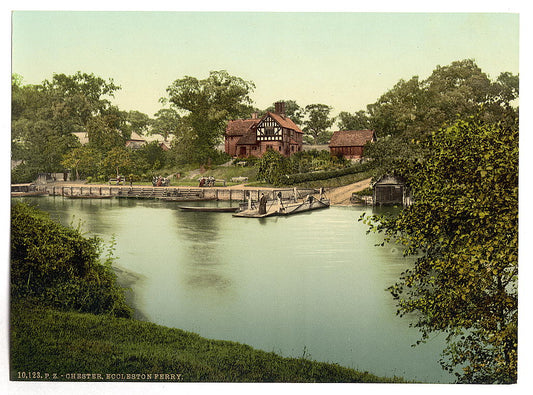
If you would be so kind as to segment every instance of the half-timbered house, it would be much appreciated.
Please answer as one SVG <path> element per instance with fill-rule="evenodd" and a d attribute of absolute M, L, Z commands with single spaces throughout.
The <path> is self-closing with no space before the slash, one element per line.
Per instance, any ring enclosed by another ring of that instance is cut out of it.
<path fill-rule="evenodd" d="M 262 118 L 252 117 L 251 119 L 230 121 L 226 129 L 225 138 L 225 152 L 234 157 L 243 157 L 254 156 L 259 157 L 269 150 L 273 150 L 278 152 L 284 156 L 289 156 L 302 150 L 303 140 L 303 133 L 297 125 L 289 118 L 284 114 L 284 103 L 280 102 L 275 104 L 275 112 L 267 112 Z"/>
<path fill-rule="evenodd" d="M 347 131 L 337 131 L 333 133 L 329 146 L 331 155 L 343 156 L 348 159 L 355 160 L 361 159 L 363 157 L 364 145 L 369 142 L 376 142 L 376 137 L 375 132 L 371 130 L 351 130 Z"/>

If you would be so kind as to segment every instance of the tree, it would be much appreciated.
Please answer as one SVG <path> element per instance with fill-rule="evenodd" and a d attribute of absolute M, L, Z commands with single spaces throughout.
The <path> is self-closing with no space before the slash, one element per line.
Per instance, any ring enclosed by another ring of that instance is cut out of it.
<path fill-rule="evenodd" d="M 339 128 L 339 130 L 362 130 L 371 129 L 371 123 L 368 115 L 363 109 L 352 114 L 344 111 L 338 114 L 338 118 L 337 125 Z"/>
<path fill-rule="evenodd" d="M 98 167 L 102 159 L 102 155 L 99 151 L 87 146 L 81 146 L 73 149 L 64 155 L 63 161 L 61 162 L 64 167 L 68 169 L 74 169 L 76 174 L 76 180 L 80 180 L 80 171 L 85 176 L 97 175 Z"/>
<path fill-rule="evenodd" d="M 131 152 L 131 156 L 134 164 L 135 170 L 137 174 L 141 174 L 148 171 L 153 170 L 158 170 L 165 165 L 166 161 L 166 157 L 165 152 L 161 148 L 158 141 L 153 141 L 142 146 L 142 147 Z"/>
<path fill-rule="evenodd" d="M 151 120 L 149 116 L 139 111 L 131 110 L 125 115 L 126 127 L 128 131 L 130 136 L 132 132 L 134 132 L 141 136 L 148 133 L 151 124 Z"/>
<path fill-rule="evenodd" d="M 127 148 L 120 146 L 111 149 L 106 155 L 101 165 L 106 169 L 109 174 L 115 173 L 117 177 L 120 175 L 120 171 L 121 167 L 125 173 L 133 164 L 130 152 Z"/>
<path fill-rule="evenodd" d="M 231 75 L 226 71 L 211 71 L 208 78 L 201 80 L 188 76 L 173 82 L 167 89 L 169 100 L 178 110 L 185 114 L 180 118 L 192 133 L 186 133 L 180 138 L 187 138 L 196 160 L 205 163 L 213 153 L 215 147 L 221 140 L 227 123 L 230 119 L 241 118 L 249 115 L 250 105 L 252 101 L 249 95 L 255 87 L 254 83 Z"/>
<path fill-rule="evenodd" d="M 422 143 L 426 149 L 424 158 L 403 169 L 414 195 L 415 203 L 395 216 L 373 216 L 369 222 L 373 231 L 384 232 L 386 241 L 405 245 L 405 254 L 417 257 L 413 265 L 404 272 L 399 280 L 390 290 L 397 302 L 399 315 L 416 313 L 414 326 L 420 330 L 424 342 L 432 332 L 446 332 L 448 342 L 441 363 L 444 368 L 456 372 L 459 382 L 476 383 L 515 383 L 517 376 L 517 313 L 518 213 L 518 121 L 513 119 L 506 119 L 496 124 L 484 122 L 481 116 L 468 118 L 433 133 Z"/>
<path fill-rule="evenodd" d="M 324 104 L 310 104 L 305 107 L 305 111 L 306 119 L 303 123 L 303 130 L 306 135 L 312 139 L 313 144 L 322 144 L 327 142 L 331 136 L 331 135 L 327 133 L 327 129 L 333 125 L 335 118 L 330 118 L 331 107 Z"/>
<path fill-rule="evenodd" d="M 176 108 L 171 107 L 169 108 L 164 108 L 160 110 L 155 114 L 155 118 L 151 122 L 151 134 L 158 134 L 164 137 L 164 141 L 168 140 L 171 135 L 179 136 L 179 134 L 181 123 L 181 118 Z"/>
<path fill-rule="evenodd" d="M 124 146 L 126 139 L 118 128 L 113 124 L 116 120 L 114 116 L 99 115 L 91 119 L 87 124 L 87 133 L 89 141 L 88 145 L 92 148 L 101 152 L 101 153 L 105 153 L 114 148 Z"/>
<path fill-rule="evenodd" d="M 370 117 L 372 127 L 376 132 L 378 137 L 406 135 L 409 132 L 419 132 L 421 127 L 426 127 L 425 112 L 428 106 L 431 107 L 434 103 L 428 103 L 418 77 L 414 76 L 409 81 L 401 80 L 390 90 L 380 97 L 377 102 L 367 106 Z"/>
<path fill-rule="evenodd" d="M 420 81 L 419 76 L 414 76 L 409 81 L 401 80 L 390 90 L 381 96 L 378 101 L 367 106 L 371 125 L 380 138 L 388 135 L 405 137 L 409 139 L 419 139 L 428 134 L 437 130 L 446 124 L 450 125 L 459 119 L 478 114 L 480 105 L 484 108 L 483 116 L 485 121 L 496 122 L 506 115 L 513 115 L 514 110 L 511 105 L 512 101 L 518 98 L 518 77 L 508 73 L 502 73 L 495 82 L 491 81 L 485 73 L 470 59 L 456 61 L 446 66 L 437 66 L 430 76 L 425 80 Z"/>
<path fill-rule="evenodd" d="M 111 112 L 108 97 L 112 97 L 115 90 L 120 89 L 111 81 L 107 82 L 103 79 L 94 75 L 79 72 L 74 75 L 54 74 L 51 80 L 46 80 L 40 85 L 23 85 L 20 76 L 14 76 L 12 80 L 12 151 L 13 159 L 23 161 L 29 175 L 35 178 L 38 172 L 51 172 L 63 170 L 61 163 L 65 153 L 80 145 L 73 132 L 87 132 L 89 124 L 95 116 L 109 116 Z"/>

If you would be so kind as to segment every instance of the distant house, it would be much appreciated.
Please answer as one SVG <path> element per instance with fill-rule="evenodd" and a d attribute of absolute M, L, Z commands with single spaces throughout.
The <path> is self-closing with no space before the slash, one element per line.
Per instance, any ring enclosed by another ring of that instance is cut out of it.
<path fill-rule="evenodd" d="M 376 142 L 376 137 L 375 132 L 371 130 L 351 130 L 347 131 L 337 131 L 333 133 L 329 146 L 331 155 L 341 155 L 348 159 L 355 160 L 363 158 L 363 151 L 364 147 L 367 142 Z"/>
<path fill-rule="evenodd" d="M 405 180 L 401 177 L 396 176 L 384 175 L 372 186 L 373 192 L 373 205 L 399 205 L 408 206 L 412 204 L 412 198 L 409 189 L 406 185 Z"/>
<path fill-rule="evenodd" d="M 225 134 L 225 152 L 233 157 L 243 157 L 254 156 L 259 157 L 269 150 L 274 150 L 287 157 L 302 150 L 303 140 L 303 133 L 297 125 L 289 118 L 285 114 L 285 103 L 279 102 L 275 103 L 275 112 L 267 112 L 261 119 L 254 115 L 249 119 L 245 119 L 233 120 L 228 123 Z"/>
<path fill-rule="evenodd" d="M 126 140 L 125 145 L 127 148 L 134 149 L 138 149 L 145 145 L 148 142 L 144 139 L 138 134 L 134 132 L 132 132 L 130 138 L 131 139 Z"/>

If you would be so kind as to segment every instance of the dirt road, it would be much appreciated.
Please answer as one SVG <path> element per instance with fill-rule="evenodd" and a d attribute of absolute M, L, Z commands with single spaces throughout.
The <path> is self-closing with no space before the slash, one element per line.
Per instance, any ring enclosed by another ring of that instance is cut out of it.
<path fill-rule="evenodd" d="M 325 193 L 330 200 L 332 205 L 350 205 L 350 199 L 353 192 L 361 191 L 369 187 L 371 182 L 371 178 L 369 178 L 358 182 L 340 187 L 330 189 Z"/>

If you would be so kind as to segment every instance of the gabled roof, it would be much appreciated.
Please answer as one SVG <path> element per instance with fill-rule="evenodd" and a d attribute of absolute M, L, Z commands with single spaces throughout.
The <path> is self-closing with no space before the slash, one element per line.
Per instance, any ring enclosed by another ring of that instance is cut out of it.
<path fill-rule="evenodd" d="M 261 119 L 263 119 L 270 115 L 274 120 L 284 128 L 289 129 L 291 129 L 299 133 L 303 133 L 303 131 L 289 118 L 287 116 L 271 112 L 267 112 L 267 114 Z"/>
<path fill-rule="evenodd" d="M 351 130 L 349 131 L 338 131 L 334 132 L 331 138 L 330 142 L 329 147 L 337 147 L 360 146 L 364 146 L 367 142 L 377 140 L 374 131 L 370 130 Z"/>
<path fill-rule="evenodd" d="M 241 119 L 233 120 L 229 121 L 226 130 L 226 136 L 243 136 L 249 131 L 251 127 L 259 123 L 260 119 L 256 118 L 251 119 Z"/>

